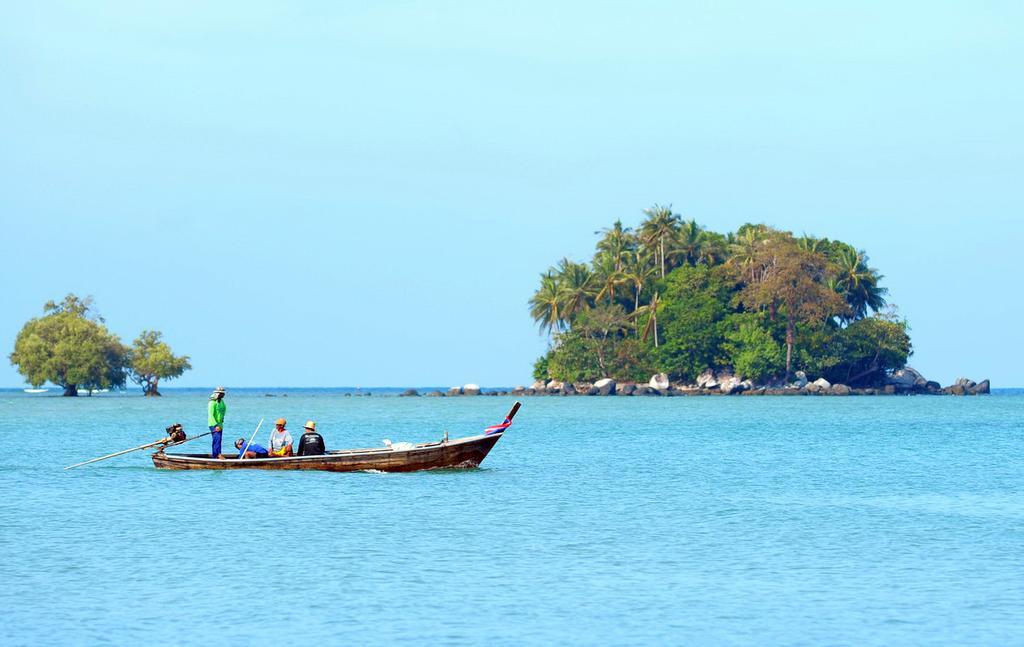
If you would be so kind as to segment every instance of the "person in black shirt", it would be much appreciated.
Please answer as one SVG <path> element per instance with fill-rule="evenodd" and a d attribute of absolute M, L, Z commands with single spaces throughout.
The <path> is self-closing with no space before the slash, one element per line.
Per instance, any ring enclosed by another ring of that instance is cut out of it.
<path fill-rule="evenodd" d="M 321 455 L 326 453 L 324 440 L 320 434 L 316 432 L 316 422 L 309 420 L 304 427 L 305 432 L 300 439 L 296 455 L 301 456 Z"/>

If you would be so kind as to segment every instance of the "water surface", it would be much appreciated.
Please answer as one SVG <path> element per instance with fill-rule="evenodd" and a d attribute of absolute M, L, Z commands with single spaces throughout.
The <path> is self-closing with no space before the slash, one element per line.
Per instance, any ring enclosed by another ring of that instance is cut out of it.
<path fill-rule="evenodd" d="M 400 474 L 356 473 L 158 472 L 142 452 L 65 473 L 64 465 L 158 438 L 169 423 L 180 420 L 191 434 L 205 429 L 206 392 L 169 390 L 162 400 L 123 395 L 66 398 L 0 392 L 0 547 L 5 557 L 0 563 L 0 644 L 275 643 L 296 641 L 382 643 L 411 640 L 458 644 L 655 644 L 1024 644 L 1024 395 L 1013 391 L 977 398 L 928 397 L 526 398 L 516 423 L 479 470 Z M 453 398 L 346 397 L 340 389 L 231 391 L 225 441 L 250 434 L 259 418 L 287 417 L 295 436 L 306 418 L 316 419 L 330 447 L 379 446 L 382 439 L 420 441 L 474 434 L 499 420 L 513 400 L 501 397 Z"/>

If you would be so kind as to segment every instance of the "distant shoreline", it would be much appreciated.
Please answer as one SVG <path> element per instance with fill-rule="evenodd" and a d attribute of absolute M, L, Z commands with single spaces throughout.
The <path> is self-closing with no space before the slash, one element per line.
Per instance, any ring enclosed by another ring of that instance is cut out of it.
<path fill-rule="evenodd" d="M 306 387 L 298 386 L 231 387 L 228 391 L 250 396 L 279 397 L 288 393 L 320 393 L 352 396 L 358 393 L 367 393 L 387 397 L 398 397 L 410 389 L 416 390 L 420 396 L 425 397 L 432 392 L 441 392 L 445 397 L 475 397 L 462 395 L 456 396 L 449 396 L 447 387 L 368 387 L 330 386 Z M 561 394 L 516 393 L 515 387 L 483 387 L 480 398 L 490 395 L 499 396 L 530 397 L 561 397 Z M 24 393 L 24 387 L 0 387 L 0 394 L 40 398 L 61 397 L 61 389 L 57 387 L 49 387 L 47 393 Z M 83 393 L 78 399 L 122 397 L 145 397 L 140 389 L 128 389 L 124 391 L 114 391 L 90 396 Z M 166 395 L 205 394 L 210 387 L 168 387 L 160 389 Z M 1024 386 L 1012 386 L 1010 387 L 992 387 L 990 394 L 995 395 L 1008 395 L 1024 391 Z M 668 397 L 692 397 L 698 395 L 713 397 L 724 394 L 698 393 L 678 393 Z M 808 394 L 786 392 L 778 397 L 788 397 Z M 635 394 L 628 397 L 647 397 L 654 394 Z M 851 396 L 868 396 L 862 393 L 850 393 Z M 575 397 L 587 397 L 578 392 Z M 776 393 L 766 393 L 761 395 L 772 396 Z M 75 398 L 63 398 L 71 400 Z"/>

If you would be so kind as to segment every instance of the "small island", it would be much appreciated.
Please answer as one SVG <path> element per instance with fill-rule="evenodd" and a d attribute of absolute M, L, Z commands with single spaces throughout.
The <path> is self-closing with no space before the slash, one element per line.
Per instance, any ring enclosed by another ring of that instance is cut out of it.
<path fill-rule="evenodd" d="M 944 388 L 905 365 L 913 352 L 908 324 L 887 301 L 888 291 L 881 283 L 884 276 L 870 266 L 866 252 L 846 242 L 780 231 L 764 224 L 744 224 L 736 232 L 716 233 L 680 216 L 668 206 L 653 205 L 635 230 L 618 221 L 602 231 L 590 263 L 564 259 L 540 275 L 540 285 L 529 302 L 530 313 L 549 340 L 549 350 L 534 363 L 534 386 L 516 388 L 521 393 L 666 394 L 977 394 L 990 392 L 987 379 L 979 383 L 963 378 Z"/>

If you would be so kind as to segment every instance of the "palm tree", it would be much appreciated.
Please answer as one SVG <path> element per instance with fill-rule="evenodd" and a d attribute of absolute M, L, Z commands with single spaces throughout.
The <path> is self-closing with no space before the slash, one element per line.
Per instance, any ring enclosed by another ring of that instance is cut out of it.
<path fill-rule="evenodd" d="M 560 330 L 564 323 L 561 310 L 561 288 L 558 278 L 554 273 L 553 268 L 549 268 L 548 272 L 541 274 L 541 284 L 539 288 L 529 300 L 530 314 L 539 325 L 541 331 L 546 332 L 550 336 L 553 331 Z"/>
<path fill-rule="evenodd" d="M 833 254 L 833 261 L 836 267 L 836 272 L 834 284 L 836 291 L 843 296 L 850 308 L 850 314 L 843 318 L 845 322 L 865 318 L 868 310 L 877 311 L 886 305 L 885 296 L 888 290 L 879 286 L 879 282 L 884 277 L 867 265 L 868 259 L 863 251 L 859 252 L 847 245 L 842 245 Z"/>
<path fill-rule="evenodd" d="M 697 261 L 711 266 L 725 262 L 728 258 L 729 240 L 721 234 L 705 230 L 702 233 L 702 240 L 700 248 L 700 254 Z"/>
<path fill-rule="evenodd" d="M 657 311 L 659 300 L 659 294 L 655 292 L 649 304 L 643 306 L 634 312 L 634 316 L 638 317 L 648 313 L 648 319 L 643 329 L 641 338 L 644 342 L 653 332 L 654 345 L 656 349 L 659 345 L 659 340 L 657 326 Z"/>
<path fill-rule="evenodd" d="M 636 239 L 631 229 L 623 226 L 621 220 L 617 220 L 611 228 L 607 228 L 595 233 L 603 234 L 597 245 L 598 252 L 606 255 L 613 259 L 616 271 L 621 271 L 624 255 L 636 248 Z"/>
<path fill-rule="evenodd" d="M 730 244 L 729 249 L 731 255 L 728 262 L 739 267 L 744 270 L 750 269 L 751 282 L 754 280 L 754 266 L 759 256 L 759 251 L 764 241 L 763 233 L 753 227 L 741 228 L 734 237 L 734 242 Z"/>
<path fill-rule="evenodd" d="M 823 252 L 827 244 L 825 239 L 817 238 L 805 234 L 798 239 L 797 240 L 797 244 L 800 249 L 812 252 Z"/>
<path fill-rule="evenodd" d="M 634 296 L 634 312 L 640 308 L 640 296 L 647 283 L 654 278 L 656 270 L 651 263 L 651 254 L 638 250 L 627 255 L 623 270 L 623 280 L 633 288 Z"/>
<path fill-rule="evenodd" d="M 593 265 L 596 283 L 599 288 L 594 301 L 599 301 L 605 297 L 610 305 L 615 302 L 615 292 L 617 288 L 626 284 L 622 270 L 622 257 L 615 258 L 609 252 L 599 252 L 593 259 Z"/>
<path fill-rule="evenodd" d="M 687 222 L 683 222 L 675 238 L 673 248 L 669 253 L 670 257 L 680 260 L 682 264 L 696 265 L 702 258 L 702 248 L 705 241 L 705 231 L 692 219 Z"/>
<path fill-rule="evenodd" d="M 586 264 L 576 263 L 567 258 L 563 258 L 558 267 L 557 276 L 560 289 L 559 294 L 561 312 L 565 320 L 570 323 L 574 320 L 577 315 L 593 305 L 596 292 L 594 274 Z"/>
<path fill-rule="evenodd" d="M 671 211 L 671 205 L 667 206 L 654 205 L 650 208 L 643 211 L 646 217 L 640 228 L 640 238 L 644 245 L 655 252 L 655 262 L 660 268 L 661 277 L 664 278 L 666 271 L 666 251 L 671 245 L 675 239 L 680 227 L 681 217 Z"/>

